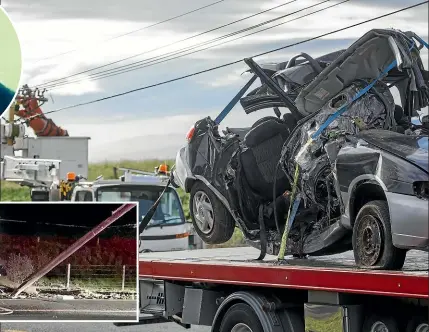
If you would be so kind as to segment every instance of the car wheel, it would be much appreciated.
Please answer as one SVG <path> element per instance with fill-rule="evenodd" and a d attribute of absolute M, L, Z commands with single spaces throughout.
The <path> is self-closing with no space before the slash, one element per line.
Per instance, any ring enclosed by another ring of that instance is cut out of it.
<path fill-rule="evenodd" d="M 264 331 L 260 322 L 256 314 L 252 308 L 248 305 L 244 303 L 239 303 L 230 307 L 223 317 L 220 327 L 219 332 L 262 332 Z"/>
<path fill-rule="evenodd" d="M 399 328 L 397 322 L 391 317 L 384 317 L 376 315 L 375 315 L 368 317 L 365 321 L 363 327 L 362 332 L 399 332 Z"/>
<path fill-rule="evenodd" d="M 213 192 L 202 182 L 196 182 L 191 189 L 190 198 L 190 212 L 195 230 L 200 237 L 205 243 L 212 244 L 219 244 L 227 242 L 233 235 L 235 227 L 235 222 L 228 210 L 226 208 Z"/>
<path fill-rule="evenodd" d="M 369 268 L 374 268 L 394 270 L 402 268 L 405 262 L 406 250 L 399 249 L 393 246 L 389 211 L 388 206 L 386 201 L 371 201 L 363 206 L 358 213 L 353 229 L 352 241 L 355 260 L 358 266 Z"/>
<path fill-rule="evenodd" d="M 427 316 L 426 318 L 422 316 L 416 316 L 418 317 L 414 317 L 408 324 L 407 327 L 406 332 L 429 332 L 429 326 Z"/>

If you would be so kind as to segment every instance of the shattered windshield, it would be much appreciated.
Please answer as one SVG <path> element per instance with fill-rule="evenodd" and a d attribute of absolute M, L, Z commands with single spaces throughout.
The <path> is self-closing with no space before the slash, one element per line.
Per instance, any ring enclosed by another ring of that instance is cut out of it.
<path fill-rule="evenodd" d="M 97 200 L 104 202 L 121 202 L 125 201 L 138 202 L 139 208 L 140 222 L 150 208 L 160 195 L 164 187 L 154 186 L 120 186 L 112 186 L 99 188 L 97 191 Z M 167 188 L 153 217 L 147 227 L 174 225 L 183 224 L 185 221 L 183 210 L 177 193 L 173 188 Z"/>

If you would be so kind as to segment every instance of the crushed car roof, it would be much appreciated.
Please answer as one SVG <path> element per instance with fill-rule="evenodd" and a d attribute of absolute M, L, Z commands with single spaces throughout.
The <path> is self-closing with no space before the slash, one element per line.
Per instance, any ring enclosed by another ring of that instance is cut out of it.
<path fill-rule="evenodd" d="M 425 70 L 413 38 L 420 40 L 413 32 L 404 32 L 393 29 L 373 29 L 361 37 L 348 48 L 329 53 L 320 57 L 313 59 L 306 53 L 302 53 L 288 61 L 277 63 L 261 64 L 260 66 L 266 74 L 273 78 L 294 102 L 300 113 L 304 117 L 318 111 L 326 102 L 353 82 L 360 79 L 372 80 L 381 75 L 383 70 L 393 61 L 397 59 L 397 66 L 390 70 L 388 74 L 380 79 L 383 83 L 394 85 L 398 88 L 403 106 L 409 104 L 409 116 L 415 115 L 413 111 L 429 106 L 429 93 L 425 83 L 429 78 L 429 72 Z M 261 109 L 273 107 L 288 107 L 283 100 L 265 84 L 260 85 L 239 100 L 246 113 Z M 405 92 L 410 83 L 416 93 L 410 101 Z M 414 74 L 413 78 L 409 77 L 407 70 L 411 70 Z M 410 58 L 417 56 L 418 61 L 414 62 Z M 414 42 L 414 50 L 410 46 L 410 42 Z"/>

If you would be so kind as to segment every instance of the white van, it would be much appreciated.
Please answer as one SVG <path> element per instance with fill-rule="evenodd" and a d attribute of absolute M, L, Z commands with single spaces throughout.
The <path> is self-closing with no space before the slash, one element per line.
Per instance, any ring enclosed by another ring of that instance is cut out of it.
<path fill-rule="evenodd" d="M 74 188 L 71 200 L 76 201 L 126 202 L 138 202 L 139 207 L 140 221 L 141 221 L 154 202 L 158 199 L 168 180 L 167 176 L 158 175 L 155 173 L 150 173 L 134 170 L 124 169 L 126 174 L 117 180 L 97 180 L 91 183 L 80 183 Z M 163 196 L 153 217 L 139 239 L 139 252 L 158 251 L 171 251 L 192 249 L 195 245 L 191 223 L 186 222 L 181 200 L 176 190 L 170 185 Z"/>

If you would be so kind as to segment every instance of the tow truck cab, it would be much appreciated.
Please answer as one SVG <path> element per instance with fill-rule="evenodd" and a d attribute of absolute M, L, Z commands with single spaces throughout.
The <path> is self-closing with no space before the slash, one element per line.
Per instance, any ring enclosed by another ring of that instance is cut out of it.
<path fill-rule="evenodd" d="M 87 201 L 116 202 L 131 201 L 139 203 L 139 217 L 141 221 L 152 205 L 158 198 L 165 187 L 168 180 L 168 176 L 128 169 L 121 169 L 126 173 L 117 180 L 110 180 L 98 179 L 93 182 L 81 182 L 75 187 L 71 196 L 71 201 Z M 186 221 L 181 201 L 177 191 L 170 185 L 163 196 L 154 216 L 148 225 L 144 233 L 139 235 L 139 252 L 150 252 L 186 250 L 195 248 L 195 238 L 193 235 L 192 224 Z"/>

